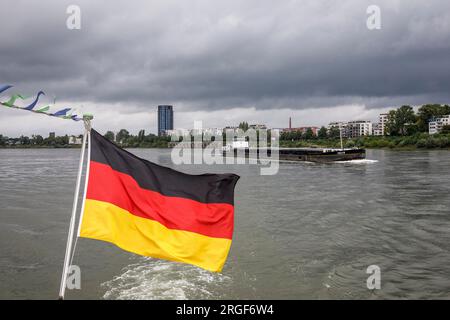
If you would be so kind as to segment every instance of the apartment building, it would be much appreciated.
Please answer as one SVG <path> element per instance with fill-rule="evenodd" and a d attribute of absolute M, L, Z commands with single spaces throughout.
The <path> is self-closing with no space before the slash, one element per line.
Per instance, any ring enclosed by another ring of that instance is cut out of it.
<path fill-rule="evenodd" d="M 434 134 L 438 133 L 442 130 L 443 126 L 450 125 L 450 115 L 447 115 L 440 118 L 436 118 L 431 121 L 429 121 L 429 134 Z"/>

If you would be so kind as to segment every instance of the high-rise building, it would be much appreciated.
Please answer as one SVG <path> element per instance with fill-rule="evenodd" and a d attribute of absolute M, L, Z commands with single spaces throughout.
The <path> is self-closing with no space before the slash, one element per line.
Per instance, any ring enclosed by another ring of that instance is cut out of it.
<path fill-rule="evenodd" d="M 389 120 L 389 114 L 387 113 L 382 113 L 384 114 L 380 114 L 379 119 L 380 126 L 382 131 L 382 135 L 386 135 L 387 134 L 386 125 Z"/>
<path fill-rule="evenodd" d="M 173 106 L 171 105 L 159 105 L 158 108 L 158 135 L 160 136 L 165 135 L 167 130 L 173 130 L 174 117 L 173 116 Z"/>
<path fill-rule="evenodd" d="M 387 113 L 383 113 L 379 115 L 379 122 L 373 125 L 373 135 L 378 136 L 382 136 L 387 135 L 386 125 L 389 119 L 389 114 Z"/>

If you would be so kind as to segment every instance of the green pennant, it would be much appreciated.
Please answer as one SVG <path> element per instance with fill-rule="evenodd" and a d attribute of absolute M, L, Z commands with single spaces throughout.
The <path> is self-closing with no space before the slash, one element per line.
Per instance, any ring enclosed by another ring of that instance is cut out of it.
<path fill-rule="evenodd" d="M 19 94 L 17 94 L 12 96 L 11 96 L 10 100 L 6 102 L 2 103 L 4 105 L 9 107 L 13 107 L 16 100 L 18 99 L 22 99 L 22 100 L 26 99 L 25 97 Z"/>
<path fill-rule="evenodd" d="M 50 106 L 46 106 L 44 107 L 43 107 L 35 111 L 35 112 L 39 113 L 43 113 L 49 110 L 50 108 Z"/>

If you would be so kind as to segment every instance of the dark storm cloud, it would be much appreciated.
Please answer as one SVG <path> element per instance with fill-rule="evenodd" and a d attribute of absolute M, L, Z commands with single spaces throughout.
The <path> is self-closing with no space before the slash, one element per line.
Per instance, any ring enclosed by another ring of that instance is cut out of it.
<path fill-rule="evenodd" d="M 4 15 L 0 21 L 0 83 L 14 83 L 29 94 L 42 88 L 66 101 L 89 103 L 115 103 L 128 106 L 133 110 L 164 102 L 182 104 L 186 110 L 206 110 L 238 107 L 275 108 L 297 108 L 324 107 L 356 103 L 375 108 L 404 103 L 445 102 L 449 100 L 448 84 L 450 80 L 450 1 L 436 1 L 306 1 L 38 1 L 3 1 L 1 8 L 13 14 Z M 382 11 L 382 30 L 370 31 L 366 28 L 366 9 L 369 4 L 378 4 Z M 74 31 L 66 29 L 66 9 L 69 4 L 79 4 L 82 15 L 82 30 Z"/>

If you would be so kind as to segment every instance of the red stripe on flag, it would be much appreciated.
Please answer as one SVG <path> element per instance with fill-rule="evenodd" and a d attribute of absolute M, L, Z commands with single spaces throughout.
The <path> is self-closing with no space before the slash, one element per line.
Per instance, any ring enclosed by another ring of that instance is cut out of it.
<path fill-rule="evenodd" d="M 202 203 L 189 199 L 165 196 L 157 192 L 141 188 L 135 180 L 130 176 L 115 170 L 107 165 L 93 161 L 91 160 L 87 197 L 89 199 L 107 202 L 111 203 L 137 216 L 157 221 L 166 227 L 170 229 L 189 231 L 211 237 L 231 239 L 233 231 L 234 208 L 231 204 L 214 203 Z"/>

